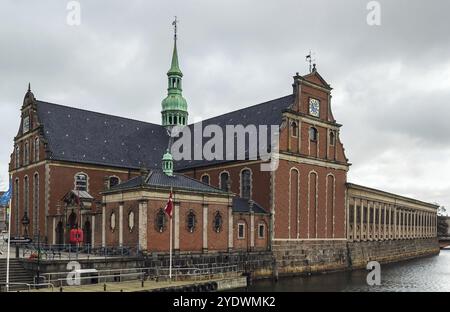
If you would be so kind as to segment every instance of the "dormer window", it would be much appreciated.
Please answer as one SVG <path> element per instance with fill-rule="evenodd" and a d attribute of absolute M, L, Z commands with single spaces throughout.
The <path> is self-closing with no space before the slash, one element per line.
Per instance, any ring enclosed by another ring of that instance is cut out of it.
<path fill-rule="evenodd" d="M 318 130 L 316 128 L 312 127 L 309 129 L 309 133 L 310 141 L 317 142 L 318 138 Z"/>

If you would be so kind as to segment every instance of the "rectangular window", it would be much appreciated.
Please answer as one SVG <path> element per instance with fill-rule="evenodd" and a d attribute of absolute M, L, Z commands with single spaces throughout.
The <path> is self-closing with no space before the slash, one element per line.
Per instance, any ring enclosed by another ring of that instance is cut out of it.
<path fill-rule="evenodd" d="M 243 223 L 239 223 L 238 226 L 238 239 L 244 239 L 245 237 L 245 224 Z"/>
<path fill-rule="evenodd" d="M 262 239 L 265 237 L 265 226 L 264 224 L 260 224 L 258 228 L 258 236 L 261 240 Z"/>

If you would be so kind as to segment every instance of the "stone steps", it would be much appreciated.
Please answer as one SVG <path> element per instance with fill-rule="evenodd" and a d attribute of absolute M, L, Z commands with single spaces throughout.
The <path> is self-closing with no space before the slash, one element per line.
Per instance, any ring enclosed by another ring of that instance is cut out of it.
<path fill-rule="evenodd" d="M 33 283 L 33 277 L 31 273 L 24 268 L 20 260 L 16 259 L 10 259 L 10 274 L 9 279 L 10 277 L 9 283 Z M 0 259 L 0 284 L 4 283 L 6 282 L 6 278 L 7 266 L 6 259 Z"/>

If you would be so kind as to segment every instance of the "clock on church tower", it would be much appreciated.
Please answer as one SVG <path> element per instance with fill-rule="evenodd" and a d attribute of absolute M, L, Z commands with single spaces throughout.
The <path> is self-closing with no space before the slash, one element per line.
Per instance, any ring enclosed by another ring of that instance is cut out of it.
<path fill-rule="evenodd" d="M 310 98 L 309 101 L 309 114 L 315 117 L 319 117 L 320 115 L 320 104 L 319 100 L 312 98 Z"/>

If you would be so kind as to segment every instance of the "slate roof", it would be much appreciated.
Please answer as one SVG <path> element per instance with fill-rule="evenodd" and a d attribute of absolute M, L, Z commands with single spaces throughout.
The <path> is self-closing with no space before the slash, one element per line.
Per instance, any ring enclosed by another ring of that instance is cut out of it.
<path fill-rule="evenodd" d="M 199 181 L 181 174 L 175 174 L 172 176 L 168 176 L 161 170 L 153 170 L 146 176 L 139 176 L 127 181 L 120 184 L 112 188 L 109 192 L 117 191 L 139 187 L 157 187 L 170 189 L 172 186 L 174 190 L 179 189 L 191 191 L 195 191 L 205 193 L 214 193 L 227 194 L 227 192 L 222 191 L 222 190 L 203 183 Z"/>
<path fill-rule="evenodd" d="M 181 174 L 175 174 L 172 176 L 168 176 L 161 170 L 153 170 L 146 176 L 138 176 L 118 185 L 103 193 L 112 193 L 142 187 L 154 187 L 170 189 L 172 186 L 174 190 L 183 190 L 194 191 L 204 193 L 213 193 L 226 195 L 228 193 L 219 189 L 206 184 Z M 233 197 L 233 212 L 244 213 L 250 213 L 250 205 L 248 200 L 238 197 Z M 266 214 L 268 213 L 262 206 L 255 202 L 253 202 L 253 211 L 258 214 Z"/>
<path fill-rule="evenodd" d="M 160 125 L 64 106 L 36 100 L 39 120 L 43 124 L 44 134 L 47 140 L 51 159 L 56 160 L 84 163 L 134 169 L 144 168 L 151 169 L 160 168 L 162 157 L 168 146 L 168 136 L 165 128 Z M 283 111 L 293 103 L 293 94 L 284 97 L 208 119 L 202 122 L 203 127 L 214 124 L 220 126 L 225 131 L 226 125 L 268 125 L 280 125 Z M 180 170 L 194 167 L 210 165 L 226 162 L 226 160 L 182 160 L 174 162 L 175 170 Z M 226 159 L 226 150 L 224 141 L 224 159 Z M 270 148 L 270 132 L 267 137 Z M 190 125 L 192 135 L 194 125 Z"/>
<path fill-rule="evenodd" d="M 37 101 L 37 110 L 39 119 L 43 126 L 45 136 L 48 142 L 51 153 L 51 159 L 65 161 L 138 169 L 143 167 L 150 168 L 160 168 L 162 155 L 167 148 L 168 138 L 166 131 L 162 126 L 124 118 L 54 104 L 41 101 Z"/>
<path fill-rule="evenodd" d="M 234 197 L 233 200 L 233 212 L 242 213 L 249 213 L 250 211 L 250 205 L 248 200 L 238 197 Z M 253 211 L 258 214 L 268 214 L 268 213 L 262 206 L 255 202 L 253 202 Z"/>
<path fill-rule="evenodd" d="M 224 160 L 214 160 L 210 161 L 204 160 L 194 160 L 194 149 L 196 146 L 194 140 L 194 124 L 189 125 L 191 131 L 192 143 L 191 160 L 177 160 L 174 164 L 176 170 L 181 170 L 196 167 L 213 165 L 227 162 L 227 153 L 225 135 L 227 125 L 241 125 L 245 127 L 249 125 L 254 125 L 258 127 L 261 125 L 267 125 L 268 129 L 267 138 L 267 150 L 266 154 L 270 152 L 270 141 L 271 137 L 270 130 L 270 125 L 281 125 L 283 111 L 289 108 L 293 103 L 294 99 L 293 95 L 289 95 L 280 98 L 238 110 L 205 120 L 201 124 L 203 129 L 209 125 L 217 125 L 222 128 L 222 133 L 224 134 L 223 157 Z M 245 148 L 246 152 L 246 159 L 248 159 L 248 152 L 249 148 L 247 139 Z M 231 158 L 236 159 L 237 148 L 235 143 L 234 154 Z M 203 144 L 211 139 L 209 138 L 203 138 Z M 265 154 L 264 153 L 260 154 L 258 150 L 258 157 Z M 259 138 L 257 144 L 259 145 Z"/>

